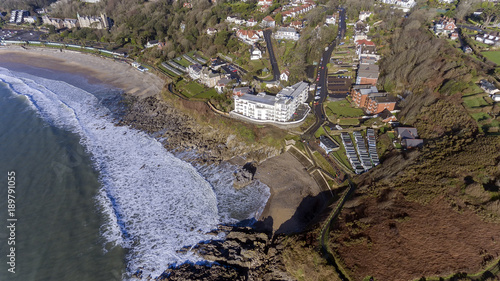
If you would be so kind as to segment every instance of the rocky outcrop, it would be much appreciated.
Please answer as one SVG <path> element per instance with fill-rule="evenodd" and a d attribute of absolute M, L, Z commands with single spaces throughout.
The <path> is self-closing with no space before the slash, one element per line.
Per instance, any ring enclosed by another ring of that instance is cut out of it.
<path fill-rule="evenodd" d="M 172 151 L 196 151 L 199 156 L 199 161 L 203 163 L 217 163 L 238 156 L 244 155 L 248 159 L 260 162 L 268 158 L 278 155 L 281 151 L 278 149 L 257 144 L 249 145 L 239 140 L 238 137 L 230 132 L 197 123 L 197 121 L 166 102 L 159 97 L 150 97 L 139 99 L 133 96 L 125 96 L 123 103 L 124 108 L 117 117 L 118 121 L 118 125 L 128 125 L 132 127 L 149 133 L 155 137 L 161 140 L 165 147 Z"/>
<path fill-rule="evenodd" d="M 246 186 L 252 182 L 257 169 L 256 164 L 255 162 L 250 162 L 245 164 L 242 168 L 238 169 L 235 173 L 235 179 L 233 185 L 236 189 L 240 189 Z"/>
<path fill-rule="evenodd" d="M 282 244 L 283 236 L 278 236 L 271 240 L 271 231 L 245 227 L 228 227 L 224 226 L 219 230 L 227 234 L 225 240 L 211 241 L 208 243 L 201 243 L 193 247 L 187 247 L 180 251 L 193 251 L 211 263 L 205 265 L 186 263 L 179 266 L 170 268 L 163 273 L 159 280 L 272 280 L 295 280 L 287 272 L 280 256 L 284 248 Z"/>

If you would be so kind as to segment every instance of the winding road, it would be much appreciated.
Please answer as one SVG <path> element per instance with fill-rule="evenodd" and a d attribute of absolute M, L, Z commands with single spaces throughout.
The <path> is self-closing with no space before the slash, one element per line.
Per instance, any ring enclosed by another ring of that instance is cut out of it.
<path fill-rule="evenodd" d="M 333 50 L 340 42 L 343 38 L 345 34 L 346 29 L 345 14 L 346 16 L 345 8 L 339 8 L 339 24 L 338 35 L 336 39 L 327 47 L 323 53 L 318 69 L 318 74 L 319 80 L 316 87 L 321 87 L 320 100 L 313 106 L 313 110 L 316 116 L 316 120 L 315 124 L 308 129 L 302 136 L 303 139 L 310 139 L 323 123 L 326 119 L 322 103 L 324 102 L 328 94 L 327 85 L 328 87 L 327 74 L 328 74 L 327 65 L 329 62 Z"/>

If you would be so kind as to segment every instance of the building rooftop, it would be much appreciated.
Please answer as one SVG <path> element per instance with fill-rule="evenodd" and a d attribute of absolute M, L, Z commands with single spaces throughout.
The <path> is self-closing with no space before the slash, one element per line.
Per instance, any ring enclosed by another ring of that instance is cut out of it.
<path fill-rule="evenodd" d="M 379 73 L 379 69 L 378 65 L 372 64 L 363 64 L 359 66 L 357 75 L 361 77 L 372 78 L 378 78 Z"/>
<path fill-rule="evenodd" d="M 338 145 L 337 145 L 329 138 L 323 135 L 321 136 L 320 137 L 320 141 L 323 145 L 329 149 L 333 149 L 338 148 Z"/>
<path fill-rule="evenodd" d="M 291 97 L 295 99 L 296 98 L 305 90 L 306 92 L 309 86 L 308 83 L 304 82 L 299 82 L 291 86 L 289 86 L 281 90 L 278 94 L 279 95 L 286 97 Z"/>
<path fill-rule="evenodd" d="M 274 105 L 276 101 L 276 97 L 274 96 L 267 95 L 264 93 L 260 93 L 256 95 L 250 94 L 245 94 L 240 97 L 240 99 L 246 100 L 252 102 L 260 103 L 272 106 Z"/>

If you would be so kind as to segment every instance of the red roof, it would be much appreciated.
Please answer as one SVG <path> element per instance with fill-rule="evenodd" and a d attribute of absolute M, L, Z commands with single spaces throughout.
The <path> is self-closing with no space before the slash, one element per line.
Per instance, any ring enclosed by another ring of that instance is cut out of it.
<path fill-rule="evenodd" d="M 272 17 L 268 16 L 267 16 L 262 20 L 265 21 L 270 22 L 274 22 L 275 21 Z"/>
<path fill-rule="evenodd" d="M 360 40 L 358 40 L 355 42 L 357 46 L 361 45 L 372 46 L 376 46 L 374 45 L 376 44 L 371 41 L 364 39 Z"/>

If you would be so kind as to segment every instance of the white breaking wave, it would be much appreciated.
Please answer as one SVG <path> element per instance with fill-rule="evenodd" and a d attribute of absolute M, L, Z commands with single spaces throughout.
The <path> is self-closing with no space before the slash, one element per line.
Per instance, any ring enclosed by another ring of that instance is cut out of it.
<path fill-rule="evenodd" d="M 178 253 L 177 251 L 185 246 L 193 245 L 200 241 L 221 238 L 206 234 L 220 223 L 230 223 L 260 215 L 269 195 L 269 188 L 258 182 L 240 191 L 235 191 L 232 187 L 231 175 L 233 167 L 199 167 L 201 172 L 209 181 L 205 180 L 192 165 L 177 158 L 163 148 L 160 142 L 140 131 L 114 125 L 109 110 L 99 104 L 98 99 L 90 93 L 61 81 L 50 80 L 25 74 L 15 74 L 4 68 L 0 68 L 0 80 L 4 82 L 16 93 L 27 97 L 31 105 L 45 120 L 54 125 L 79 134 L 82 143 L 90 153 L 97 169 L 100 173 L 101 189 L 96 198 L 102 211 L 107 217 L 108 223 L 101 227 L 101 232 L 106 241 L 130 249 L 127 260 L 128 277 L 139 269 L 143 270 L 143 276 L 158 277 L 169 265 L 182 263 L 186 261 L 197 262 L 201 259 L 192 252 Z"/>

